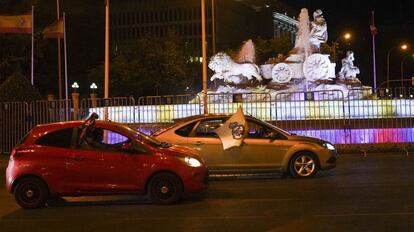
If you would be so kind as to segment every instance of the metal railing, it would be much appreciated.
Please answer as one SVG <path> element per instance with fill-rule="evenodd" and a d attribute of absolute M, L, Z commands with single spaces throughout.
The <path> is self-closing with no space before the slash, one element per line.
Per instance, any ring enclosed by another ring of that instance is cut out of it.
<path fill-rule="evenodd" d="M 240 105 L 246 114 L 255 117 L 297 134 L 318 137 L 331 142 L 342 148 L 364 144 L 403 144 L 408 145 L 414 141 L 414 88 L 377 89 L 361 88 L 343 92 L 339 90 L 300 92 L 255 93 L 221 94 L 208 94 L 208 107 L 209 113 L 221 113 L 230 114 L 235 112 Z M 83 120 L 93 112 L 97 112 L 103 120 L 106 110 L 109 120 L 129 124 L 145 132 L 150 133 L 160 128 L 170 125 L 175 118 L 181 118 L 196 115 L 203 113 L 203 103 L 201 95 L 169 95 L 167 96 L 153 96 L 141 97 L 136 101 L 131 97 L 82 99 L 78 102 L 56 100 L 52 101 L 18 102 L 0 103 L 0 152 L 9 152 L 16 143 L 32 128 L 38 124 L 72 120 Z"/>

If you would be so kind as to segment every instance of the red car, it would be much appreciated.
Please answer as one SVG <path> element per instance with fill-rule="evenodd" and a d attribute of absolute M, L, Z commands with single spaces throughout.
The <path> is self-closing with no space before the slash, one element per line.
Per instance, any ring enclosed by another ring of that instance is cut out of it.
<path fill-rule="evenodd" d="M 64 196 L 81 196 L 131 194 L 147 194 L 153 202 L 163 204 L 171 204 L 176 202 L 186 193 L 198 192 L 207 188 L 208 172 L 204 162 L 193 150 L 160 142 L 153 138 L 121 124 L 105 121 L 95 121 L 97 114 L 84 122 L 78 121 L 57 123 L 35 126 L 12 151 L 6 173 L 6 186 L 9 192 L 13 193 L 18 204 L 24 208 L 37 208 L 45 206 L 48 199 Z"/>

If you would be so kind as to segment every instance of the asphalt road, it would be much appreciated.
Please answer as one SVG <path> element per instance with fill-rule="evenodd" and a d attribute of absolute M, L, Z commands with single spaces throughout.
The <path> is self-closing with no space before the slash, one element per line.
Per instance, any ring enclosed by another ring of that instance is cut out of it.
<path fill-rule="evenodd" d="M 143 198 L 132 196 L 118 197 L 69 198 L 62 205 L 36 210 L 23 210 L 16 205 L 12 196 L 5 191 L 4 182 L 5 159 L 0 159 L 0 232 L 17 231 L 170 231 L 372 231 L 414 231 L 414 155 L 388 154 L 390 155 L 368 155 L 368 157 L 345 155 L 339 158 L 337 169 L 318 173 L 314 179 L 300 180 L 289 178 L 277 178 L 269 179 L 212 181 L 209 188 L 205 193 L 191 197 L 176 205 L 168 206 L 152 205 Z"/>

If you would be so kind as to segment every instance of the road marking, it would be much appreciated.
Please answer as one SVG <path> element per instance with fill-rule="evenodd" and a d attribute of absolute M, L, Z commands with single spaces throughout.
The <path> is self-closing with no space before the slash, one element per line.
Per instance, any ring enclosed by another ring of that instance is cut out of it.
<path fill-rule="evenodd" d="M 67 219 L 64 218 L 60 219 L 45 219 L 41 218 L 37 219 L 29 219 L 13 218 L 14 219 L 8 218 L 4 218 L 4 217 L 0 219 L 1 220 L 4 222 L 7 221 L 7 222 L 11 221 L 26 222 L 59 222 L 67 220 Z"/>
<path fill-rule="evenodd" d="M 414 212 L 395 212 L 393 213 L 361 213 L 343 214 L 330 214 L 322 215 L 324 214 L 318 215 L 313 215 L 316 217 L 344 217 L 361 216 L 391 216 L 408 215 L 414 215 Z"/>
<path fill-rule="evenodd" d="M 141 217 L 131 218 L 116 218 L 112 220 L 121 221 L 131 221 L 150 220 L 198 220 L 215 220 L 220 219 L 218 220 L 227 219 L 249 219 L 268 218 L 272 218 L 273 216 L 268 216 L 263 215 L 261 216 L 257 215 L 254 215 L 250 216 L 220 216 L 212 217 L 214 216 L 196 217 L 166 217 L 146 218 Z M 274 216 L 275 217 L 277 217 L 278 216 Z"/>

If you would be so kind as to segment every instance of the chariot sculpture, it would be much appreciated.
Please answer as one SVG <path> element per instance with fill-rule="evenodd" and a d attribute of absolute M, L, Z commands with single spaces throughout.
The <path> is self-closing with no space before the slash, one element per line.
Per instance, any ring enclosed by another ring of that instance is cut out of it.
<path fill-rule="evenodd" d="M 293 78 L 301 78 L 305 77 L 308 81 L 327 80 L 335 78 L 335 63 L 331 63 L 327 54 L 320 54 L 320 44 L 327 42 L 327 26 L 321 10 L 316 10 L 313 15 L 314 21 L 311 22 L 309 28 L 309 22 L 307 9 L 302 9 L 299 17 L 301 24 L 296 38 L 295 47 L 284 61 L 273 65 L 270 71 L 262 66 L 262 74 L 268 79 L 272 79 L 273 82 L 280 83 L 287 83 Z"/>

